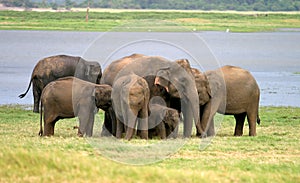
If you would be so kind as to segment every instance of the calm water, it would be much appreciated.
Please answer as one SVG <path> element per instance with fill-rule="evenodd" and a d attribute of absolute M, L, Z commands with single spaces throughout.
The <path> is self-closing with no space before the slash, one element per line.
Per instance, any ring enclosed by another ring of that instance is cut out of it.
<path fill-rule="evenodd" d="M 33 67 L 39 59 L 49 56 L 59 54 L 78 55 L 90 60 L 96 60 L 104 67 L 111 61 L 116 59 L 136 52 L 151 55 L 160 55 L 172 60 L 180 58 L 188 58 L 195 67 L 200 67 L 203 71 L 216 68 L 223 65 L 234 65 L 239 66 L 251 71 L 256 79 L 261 89 L 261 105 L 266 106 L 296 106 L 300 107 L 300 74 L 295 74 L 300 71 L 300 32 L 245 33 L 205 32 L 201 32 L 192 34 L 188 33 L 113 33 L 79 32 L 35 31 L 0 31 L 0 104 L 33 104 L 32 91 L 29 92 L 25 98 L 20 99 L 16 96 L 26 91 Z"/>

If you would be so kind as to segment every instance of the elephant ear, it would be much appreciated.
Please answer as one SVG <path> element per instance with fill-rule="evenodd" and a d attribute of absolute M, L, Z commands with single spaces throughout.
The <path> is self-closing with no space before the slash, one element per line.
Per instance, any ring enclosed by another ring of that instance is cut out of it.
<path fill-rule="evenodd" d="M 205 74 L 203 74 L 205 82 L 204 80 L 204 83 L 207 93 L 209 95 L 210 99 L 213 95 L 212 96 L 212 92 L 207 76 Z M 214 93 L 216 92 L 215 90 Z"/>
<path fill-rule="evenodd" d="M 207 77 L 208 85 L 207 90 L 209 95 L 212 97 L 215 97 L 220 89 L 221 89 L 221 85 L 222 85 L 221 83 L 219 74 L 215 72 L 211 71 L 207 71 L 205 74 L 206 79 Z"/>
<path fill-rule="evenodd" d="M 187 60 L 189 59 L 181 59 L 174 61 L 178 64 L 187 71 L 187 72 L 192 74 L 192 69 L 189 61 Z"/>
<path fill-rule="evenodd" d="M 157 73 L 155 79 L 154 84 L 157 85 L 163 86 L 166 90 L 168 92 L 169 92 L 169 88 L 170 76 L 170 72 L 169 74 L 170 70 L 169 72 L 170 68 L 168 67 L 166 68 L 161 68 Z"/>

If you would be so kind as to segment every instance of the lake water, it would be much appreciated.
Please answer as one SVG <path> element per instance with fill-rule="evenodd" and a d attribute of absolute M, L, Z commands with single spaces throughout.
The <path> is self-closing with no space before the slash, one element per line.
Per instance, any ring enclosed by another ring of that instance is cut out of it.
<path fill-rule="evenodd" d="M 141 53 L 149 55 L 160 55 L 172 60 L 183 58 L 188 58 L 193 66 L 198 67 L 203 71 L 217 68 L 223 65 L 234 65 L 239 66 L 248 70 L 254 75 L 261 89 L 261 99 L 260 104 L 263 106 L 295 106 L 300 107 L 300 74 L 296 74 L 300 71 L 300 32 L 243 33 L 209 32 L 185 33 L 134 33 L 130 32 L 126 33 L 76 32 L 42 31 L 0 31 L 0 105 L 5 104 L 33 104 L 32 91 L 30 91 L 25 98 L 19 100 L 18 95 L 24 92 L 27 88 L 31 73 L 35 65 L 40 59 L 45 57 L 59 54 L 78 55 L 90 60 L 94 60 L 99 61 L 104 68 L 113 60 L 134 53 Z"/>

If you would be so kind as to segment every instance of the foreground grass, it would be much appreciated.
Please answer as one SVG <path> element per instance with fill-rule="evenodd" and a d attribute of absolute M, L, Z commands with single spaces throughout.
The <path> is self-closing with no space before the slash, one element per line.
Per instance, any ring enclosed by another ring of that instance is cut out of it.
<path fill-rule="evenodd" d="M 21 106 L 0 106 L 0 182 L 210 182 L 214 181 L 219 182 L 300 182 L 300 148 L 299 144 L 300 108 L 270 107 L 261 108 L 260 113 L 262 124 L 257 127 L 257 137 L 247 137 L 248 130 L 246 126 L 244 137 L 233 137 L 234 124 L 233 117 L 225 117 L 217 135 L 206 149 L 199 150 L 199 139 L 195 137 L 185 142 L 182 148 L 168 156 L 165 160 L 142 166 L 133 166 L 107 159 L 105 154 L 91 143 L 89 139 L 76 137 L 76 131 L 72 127 L 77 124 L 76 118 L 57 122 L 55 136 L 50 138 L 40 138 L 37 134 L 39 130 L 39 115 L 25 109 Z M 135 138 L 132 142 L 123 142 L 139 146 L 160 142 L 157 140 L 143 141 Z M 166 143 L 179 142 L 181 139 L 166 141 Z M 100 113 L 97 118 L 102 118 L 104 114 Z M 98 144 L 98 147 L 111 144 Z M 119 149 L 116 154 L 121 153 L 123 149 Z M 133 154 L 124 154 L 124 158 Z"/>
<path fill-rule="evenodd" d="M 208 12 L 186 11 L 107 11 L 95 11 L 91 10 L 89 17 L 89 22 L 85 22 L 85 17 L 86 13 L 84 11 L 72 12 L 46 12 L 24 11 L 0 11 L 0 29 L 5 30 L 46 30 L 99 31 L 185 31 L 203 31 L 207 30 L 224 31 L 228 29 L 233 32 L 242 32 L 273 31 L 279 28 L 300 28 L 300 13 L 269 13 L 237 12 L 233 13 L 227 12 Z"/>

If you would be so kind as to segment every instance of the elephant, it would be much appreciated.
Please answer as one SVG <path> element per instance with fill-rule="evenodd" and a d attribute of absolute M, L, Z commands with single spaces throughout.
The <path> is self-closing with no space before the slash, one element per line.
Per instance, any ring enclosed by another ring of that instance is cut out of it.
<path fill-rule="evenodd" d="M 34 102 L 34 107 L 33 112 L 39 113 L 39 106 L 41 94 L 43 89 L 46 85 L 52 81 L 56 80 L 56 79 L 68 76 L 72 76 L 91 82 L 99 84 L 102 74 L 101 67 L 98 62 L 93 62 L 85 61 L 83 58 L 79 57 L 64 55 L 56 55 L 41 59 L 35 66 L 33 70 L 29 84 L 27 89 L 25 93 L 19 95 L 20 98 L 23 98 L 28 92 L 32 82 Z"/>
<path fill-rule="evenodd" d="M 148 135 L 151 140 L 154 136 L 158 136 L 162 139 L 170 138 L 171 137 L 176 138 L 178 133 L 178 127 L 180 120 L 180 118 L 177 110 L 163 106 L 159 104 L 149 104 L 150 114 L 148 121 Z"/>
<path fill-rule="evenodd" d="M 200 109 L 200 119 L 196 125 L 197 131 L 197 135 L 206 136 L 214 136 L 215 134 L 213 118 L 216 112 L 227 115 L 234 115 L 236 122 L 234 136 L 242 136 L 243 132 L 244 122 L 247 115 L 248 125 L 249 123 L 249 136 L 256 136 L 256 123 L 260 124 L 259 109 L 260 89 L 255 79 L 250 72 L 239 67 L 227 65 L 215 70 L 207 71 L 203 73 L 193 67 L 192 72 L 194 74 L 198 92 Z"/>
<path fill-rule="evenodd" d="M 89 82 L 73 77 L 69 76 L 50 82 L 44 89 L 41 96 L 40 130 L 39 135 L 42 136 L 50 136 L 54 135 L 54 129 L 56 122 L 60 119 L 68 118 L 72 118 L 76 116 L 79 118 L 79 123 L 78 136 L 92 136 L 93 131 L 94 119 L 95 112 L 98 112 L 97 107 L 105 111 L 112 105 L 111 98 L 112 87 L 108 85 L 104 85 L 96 84 Z M 42 127 L 42 121 L 44 118 L 44 133 Z M 42 113 L 44 108 L 44 114 Z"/>
<path fill-rule="evenodd" d="M 191 73 L 187 73 L 180 65 L 175 62 L 172 62 L 162 57 L 156 56 L 147 56 L 138 54 L 134 54 L 120 59 L 113 62 L 104 70 L 100 83 L 112 85 L 114 81 L 123 76 L 133 73 L 139 76 L 144 78 L 147 82 L 150 90 L 150 99 L 155 96 L 159 96 L 166 101 L 167 106 L 170 106 L 170 97 L 173 97 L 179 99 L 181 106 L 182 111 L 184 118 L 184 130 L 183 135 L 188 138 L 191 137 L 193 124 L 193 119 L 198 122 L 199 114 L 198 96 L 195 81 Z M 109 120 L 105 120 L 103 128 L 104 133 L 101 135 L 107 135 L 107 131 L 114 135 L 112 126 L 114 126 Z M 111 115 L 105 115 L 105 117 L 109 117 Z"/>
<path fill-rule="evenodd" d="M 117 79 L 113 84 L 112 96 L 113 106 L 116 115 L 117 123 L 116 137 L 120 139 L 125 125 L 126 131 L 125 139 L 129 140 L 132 138 L 135 131 L 136 123 L 138 120 L 138 130 L 140 130 L 139 136 L 143 139 L 148 139 L 148 106 L 150 95 L 150 91 L 147 83 L 145 79 L 134 74 L 123 76 Z"/>

